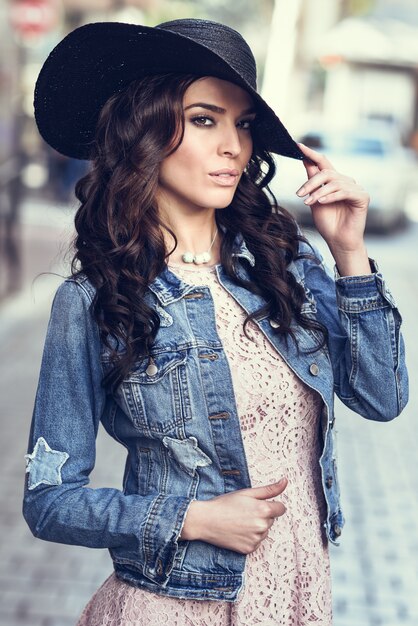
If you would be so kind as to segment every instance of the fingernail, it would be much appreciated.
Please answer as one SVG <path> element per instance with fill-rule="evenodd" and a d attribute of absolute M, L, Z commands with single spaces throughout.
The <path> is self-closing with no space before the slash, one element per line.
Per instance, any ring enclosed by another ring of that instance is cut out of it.
<path fill-rule="evenodd" d="M 304 186 L 303 186 L 295 193 L 299 196 L 301 196 L 305 195 L 306 191 Z"/>
<path fill-rule="evenodd" d="M 311 195 L 308 195 L 306 199 L 304 201 L 305 204 L 309 204 L 313 199 Z"/>

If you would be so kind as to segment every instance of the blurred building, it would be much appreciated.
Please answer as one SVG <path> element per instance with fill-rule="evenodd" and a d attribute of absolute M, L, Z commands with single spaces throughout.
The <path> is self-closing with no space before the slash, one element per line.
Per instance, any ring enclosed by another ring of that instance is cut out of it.
<path fill-rule="evenodd" d="M 344 123 L 354 125 L 368 119 L 380 119 L 398 128 L 406 144 L 418 150 L 418 6 L 416 0 L 382 0 L 358 2 L 346 0 L 295 0 L 290 4 L 284 0 L 276 0 L 268 48 L 263 94 L 295 134 L 301 126 L 306 127 L 308 120 L 322 118 L 332 123 Z M 358 15 L 349 15 L 356 5 Z"/>
<path fill-rule="evenodd" d="M 347 18 L 335 26 L 324 38 L 318 51 L 320 61 L 327 73 L 324 94 L 323 112 L 325 117 L 344 123 L 348 114 L 353 122 L 368 119 L 379 119 L 396 126 L 400 130 L 405 142 L 414 144 L 414 138 L 418 128 L 418 27 L 392 18 L 369 17 L 361 19 L 357 18 Z"/>

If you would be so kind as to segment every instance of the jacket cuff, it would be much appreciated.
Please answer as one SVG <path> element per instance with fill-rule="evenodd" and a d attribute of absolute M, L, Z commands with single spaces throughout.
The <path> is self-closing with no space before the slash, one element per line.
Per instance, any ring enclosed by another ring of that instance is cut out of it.
<path fill-rule="evenodd" d="M 337 280 L 343 278 L 357 278 L 360 276 L 341 276 L 338 269 L 337 265 L 335 263 L 334 268 L 334 276 L 335 280 Z M 369 257 L 368 259 L 369 261 L 371 272 L 374 274 L 379 272 L 379 268 L 378 267 L 377 262 Z M 369 276 L 369 274 L 367 274 L 363 276 Z"/>
<path fill-rule="evenodd" d="M 377 264 L 373 259 L 369 259 L 373 274 L 354 276 L 340 276 L 335 265 L 334 269 L 337 303 L 340 310 L 352 313 L 385 308 L 387 307 L 396 308 L 398 307 L 380 272 Z"/>
<path fill-rule="evenodd" d="M 143 536 L 145 557 L 144 575 L 156 583 L 163 586 L 167 583 L 174 565 L 174 561 L 178 548 L 178 538 L 182 530 L 187 512 L 193 499 L 185 497 L 159 494 L 155 499 L 148 513 Z"/>

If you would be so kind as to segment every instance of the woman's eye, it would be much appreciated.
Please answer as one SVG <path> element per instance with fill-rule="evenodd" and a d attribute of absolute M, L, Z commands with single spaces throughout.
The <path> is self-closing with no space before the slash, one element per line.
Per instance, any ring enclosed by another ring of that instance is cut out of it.
<path fill-rule="evenodd" d="M 199 126 L 209 126 L 213 125 L 213 119 L 209 117 L 205 116 L 195 116 L 197 117 L 193 117 L 191 121 L 195 124 Z"/>
<path fill-rule="evenodd" d="M 192 123 L 198 126 L 205 127 L 209 127 L 214 125 L 216 121 L 212 118 L 207 116 L 196 116 L 191 119 Z M 238 122 L 237 126 L 245 130 L 250 130 L 254 119 L 244 120 Z"/>
<path fill-rule="evenodd" d="M 250 130 L 252 125 L 254 121 L 253 119 L 249 120 L 244 120 L 240 122 L 241 127 L 245 130 Z"/>

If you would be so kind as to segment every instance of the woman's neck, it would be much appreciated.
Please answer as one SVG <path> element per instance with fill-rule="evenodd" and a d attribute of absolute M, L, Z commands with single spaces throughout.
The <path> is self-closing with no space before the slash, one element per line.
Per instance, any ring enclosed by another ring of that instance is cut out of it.
<path fill-rule="evenodd" d="M 173 229 L 177 238 L 177 247 L 167 259 L 167 263 L 188 264 L 183 261 L 183 255 L 187 252 L 193 255 L 200 255 L 208 251 L 211 256 L 210 261 L 207 262 L 212 265 L 220 262 L 220 252 L 222 236 L 222 232 L 215 223 L 210 230 L 206 228 L 200 232 L 191 232 L 190 229 L 184 233 L 180 233 Z M 174 240 L 170 234 L 166 232 L 165 237 L 167 250 L 171 250 L 174 245 Z"/>
<path fill-rule="evenodd" d="M 201 254 L 209 250 L 210 243 L 205 250 L 201 245 L 197 250 L 189 249 L 187 250 L 180 247 L 180 242 L 176 249 L 167 259 L 167 263 L 181 264 L 186 265 L 191 265 L 185 262 L 182 257 L 185 252 L 191 252 L 194 254 Z M 220 244 L 217 244 L 216 239 L 213 245 L 209 252 L 211 256 L 210 261 L 209 259 L 208 264 L 212 265 L 220 263 Z"/>

